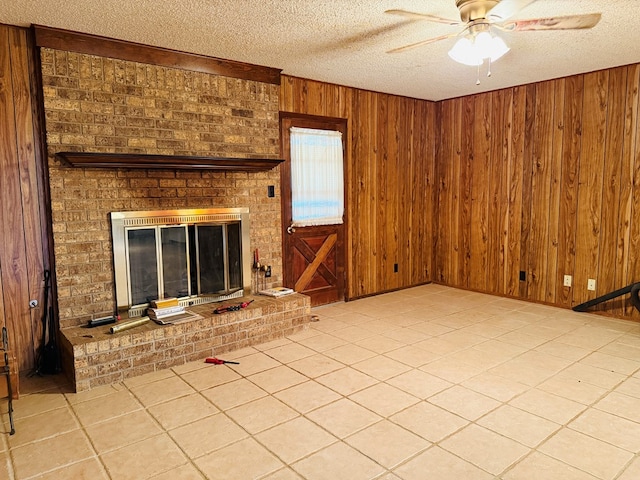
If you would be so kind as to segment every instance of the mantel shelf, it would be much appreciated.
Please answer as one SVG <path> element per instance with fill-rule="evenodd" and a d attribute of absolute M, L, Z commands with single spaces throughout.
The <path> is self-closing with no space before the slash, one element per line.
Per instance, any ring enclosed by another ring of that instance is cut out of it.
<path fill-rule="evenodd" d="M 154 169 L 189 169 L 227 171 L 267 171 L 279 165 L 284 159 L 267 159 L 191 156 L 143 154 L 104 153 L 94 152 L 59 152 L 55 155 L 66 165 L 72 167 L 103 168 Z"/>

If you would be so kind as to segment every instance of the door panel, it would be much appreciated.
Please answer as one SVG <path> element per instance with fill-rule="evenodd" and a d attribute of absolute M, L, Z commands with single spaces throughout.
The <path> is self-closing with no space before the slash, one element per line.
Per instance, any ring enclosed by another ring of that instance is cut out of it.
<path fill-rule="evenodd" d="M 281 166 L 283 242 L 284 285 L 296 291 L 310 296 L 312 305 L 320 305 L 344 300 L 345 270 L 345 256 L 344 241 L 346 220 L 346 212 L 343 224 L 333 225 L 298 227 L 292 228 L 291 201 L 290 139 L 289 130 L 292 126 L 317 129 L 341 131 L 343 140 L 343 152 L 345 152 L 346 120 L 329 118 L 294 115 L 281 113 L 281 150 L 285 161 Z"/>
<path fill-rule="evenodd" d="M 296 279 L 294 290 L 310 295 L 316 299 L 317 304 L 332 303 L 343 299 L 343 276 L 338 269 L 340 263 L 339 259 L 342 249 L 338 242 L 338 235 L 334 228 L 324 228 L 324 232 L 319 231 L 321 227 L 296 229 L 297 235 L 291 236 L 290 241 L 293 257 L 290 263 L 292 270 L 292 278 Z M 298 230 L 304 231 L 298 234 Z"/>

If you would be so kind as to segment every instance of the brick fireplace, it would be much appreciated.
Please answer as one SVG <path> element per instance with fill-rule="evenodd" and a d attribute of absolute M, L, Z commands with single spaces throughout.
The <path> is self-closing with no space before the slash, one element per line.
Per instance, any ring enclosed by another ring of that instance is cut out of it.
<path fill-rule="evenodd" d="M 72 168 L 62 164 L 55 154 L 61 151 L 275 159 L 279 158 L 278 84 L 218 75 L 50 48 L 40 48 L 46 125 L 60 327 L 63 333 L 69 333 L 65 339 L 67 364 L 82 352 L 83 360 L 73 368 L 80 368 L 92 352 L 100 352 L 109 366 L 94 378 L 81 378 L 82 389 L 141 372 L 130 362 L 125 365 L 126 374 L 112 372 L 121 358 L 109 356 L 105 351 L 106 343 L 114 343 L 116 351 L 124 346 L 119 339 L 82 340 L 77 331 L 90 319 L 113 314 L 115 309 L 113 260 L 109 214 L 117 211 L 247 207 L 251 211 L 250 249 L 259 249 L 262 262 L 271 265 L 272 278 L 262 280 L 261 286 L 279 285 L 282 281 L 282 269 L 279 167 L 260 172 L 183 169 Z M 300 324 L 309 310 L 308 301 L 297 297 L 286 302 L 274 302 L 265 299 L 244 315 L 255 320 L 258 311 L 296 318 L 293 323 Z M 183 347 L 170 355 L 163 353 L 161 363 L 146 362 L 143 369 L 164 367 L 194 359 L 207 349 Z M 185 333 L 183 327 L 174 328 L 181 340 L 168 341 L 150 325 L 141 337 L 168 344 L 185 341 L 187 333 L 203 341 L 201 329 Z M 219 326 L 206 314 L 202 329 L 207 332 Z M 259 336 L 261 340 L 279 333 L 262 329 Z M 132 337 L 123 342 L 134 344 L 142 340 Z M 245 338 L 233 345 L 241 346 L 251 343 Z M 267 196 L 272 185 L 276 197 Z"/>

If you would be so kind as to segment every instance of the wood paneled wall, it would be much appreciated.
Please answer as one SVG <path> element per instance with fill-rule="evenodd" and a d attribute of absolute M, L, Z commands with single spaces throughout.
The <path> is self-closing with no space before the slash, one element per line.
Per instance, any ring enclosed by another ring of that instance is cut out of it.
<path fill-rule="evenodd" d="M 429 282 L 433 276 L 433 255 L 435 146 L 437 137 L 436 103 L 378 93 L 286 76 L 281 76 L 280 111 L 322 116 L 347 118 L 348 132 L 346 157 L 348 226 L 347 231 L 347 274 L 346 295 L 349 299 Z M 394 273 L 394 264 L 398 264 L 398 272 Z"/>
<path fill-rule="evenodd" d="M 43 311 L 44 269 L 49 267 L 49 253 L 47 203 L 48 194 L 44 178 L 40 138 L 39 110 L 34 94 L 36 84 L 33 51 L 28 30 L 0 24 L 0 327 L 7 325 L 10 347 L 17 354 L 20 370 L 31 370 L 35 365 L 37 348 L 40 344 Z M 38 301 L 39 307 L 30 308 L 29 303 L 32 299 Z"/>
<path fill-rule="evenodd" d="M 444 284 L 567 307 L 573 306 L 640 280 L 640 125 L 638 121 L 640 65 L 633 65 L 444 101 L 437 105 L 437 122 L 442 132 L 437 148 L 437 189 L 436 270 L 434 280 Z M 638 317 L 623 298 L 600 306 L 613 314 Z M 563 287 L 564 275 L 573 275 L 573 287 Z M 596 291 L 587 291 L 588 278 L 596 279 Z M 526 279 L 519 281 L 519 272 L 524 270 Z"/>

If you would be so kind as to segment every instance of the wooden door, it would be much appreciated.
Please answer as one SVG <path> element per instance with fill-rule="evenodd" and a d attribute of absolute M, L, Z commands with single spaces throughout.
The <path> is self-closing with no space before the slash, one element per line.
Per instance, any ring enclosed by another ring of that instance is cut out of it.
<path fill-rule="evenodd" d="M 342 132 L 343 152 L 345 152 L 346 120 L 342 119 L 280 113 L 281 135 L 281 151 L 285 160 L 281 166 L 282 215 L 283 235 L 283 261 L 284 285 L 311 297 L 312 306 L 320 305 L 344 300 L 345 270 L 345 240 L 346 210 L 343 224 L 292 228 L 290 128 L 297 127 L 337 131 Z M 345 185 L 347 180 L 345 175 L 344 179 Z"/>

